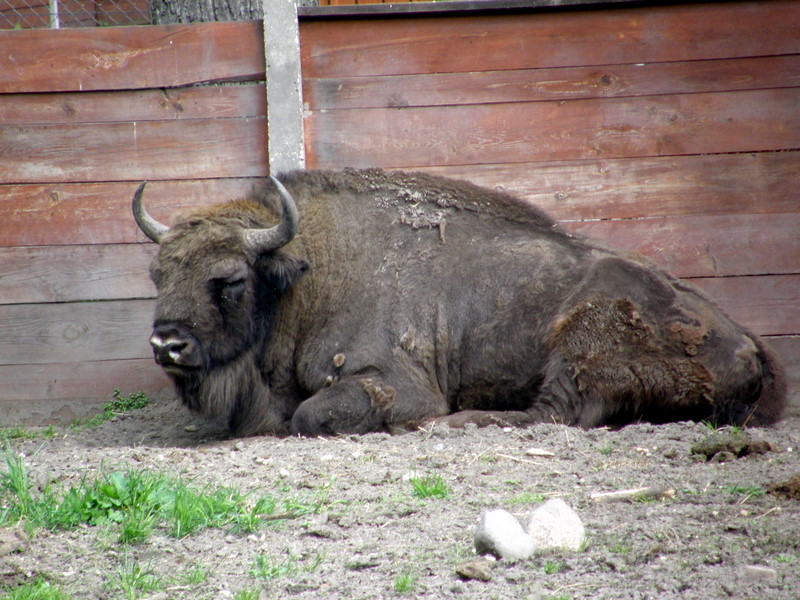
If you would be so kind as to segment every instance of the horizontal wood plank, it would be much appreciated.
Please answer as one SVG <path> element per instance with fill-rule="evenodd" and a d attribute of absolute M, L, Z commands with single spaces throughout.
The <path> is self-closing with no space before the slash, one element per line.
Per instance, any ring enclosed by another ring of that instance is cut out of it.
<path fill-rule="evenodd" d="M 566 223 L 567 230 L 600 240 L 617 249 L 643 254 L 674 275 L 681 277 L 702 277 L 800 273 L 800 212 L 795 213 L 754 215 L 728 215 Z M 0 281 L 0 304 L 10 304 L 110 300 L 154 297 L 155 291 L 148 277 L 148 267 L 157 250 L 155 243 L 123 244 L 0 248 L 0 261 L 4 271 Z"/>
<path fill-rule="evenodd" d="M 472 181 L 476 184 L 517 194 L 563 221 L 591 219 L 629 219 L 643 217 L 791 212 L 800 209 L 797 192 L 800 187 L 800 152 L 766 153 L 665 157 L 530 163 L 460 165 L 444 167 L 417 167 L 423 171 Z"/>
<path fill-rule="evenodd" d="M 73 184 L 65 183 L 0 185 L 0 247 L 130 243 L 147 240 L 134 223 L 131 211 L 131 201 L 139 181 L 128 183 L 117 182 Z M 143 198 L 149 212 L 158 220 L 170 225 L 176 212 L 243 196 L 251 189 L 255 180 L 251 178 L 218 179 L 175 181 L 152 181 L 147 184 Z"/>
<path fill-rule="evenodd" d="M 141 298 L 151 298 L 155 296 L 155 289 L 148 277 L 148 267 L 157 250 L 157 244 L 118 244 L 112 245 L 60 246 L 16 248 L 0 248 L 0 262 L 3 266 L 3 273 L 0 277 L 0 304 L 40 303 Z"/>
<path fill-rule="evenodd" d="M 0 110 L 3 125 L 32 125 L 37 124 L 127 122 L 223 118 L 263 117 L 266 113 L 266 96 L 264 83 L 255 83 L 247 85 L 221 85 L 171 89 L 128 91 L 25 94 L 0 94 Z"/>
<path fill-rule="evenodd" d="M 395 109 L 369 109 L 312 113 L 305 121 L 307 162 L 310 167 L 368 166 L 405 167 L 659 156 L 785 150 L 800 149 L 800 88 L 789 89 L 612 99 Z"/>
<path fill-rule="evenodd" d="M 139 27 L 9 31 L 2 32 L 3 45 L 11 51 L 0 53 L 0 93 L 76 91 L 174 87 L 216 81 L 263 80 L 265 67 L 262 24 L 258 21 Z"/>
<path fill-rule="evenodd" d="M 215 177 L 251 177 L 267 175 L 267 118 L 244 118 L 240 119 L 195 119 L 184 121 L 154 121 L 119 123 L 52 125 L 0 126 L 0 180 L 9 183 L 24 183 L 145 180 L 150 179 L 191 179 Z"/>
<path fill-rule="evenodd" d="M 796 335 L 792 336 L 767 337 L 765 340 L 783 366 L 785 370 L 789 391 L 789 413 L 795 416 L 800 416 L 800 336 Z"/>
<path fill-rule="evenodd" d="M 733 215 L 678 217 L 648 219 L 582 222 L 573 222 L 564 224 L 569 231 L 601 240 L 617 249 L 635 252 L 649 257 L 661 267 L 678 277 L 709 277 L 770 274 L 800 274 L 800 210 L 794 213 L 755 215 Z"/>
<path fill-rule="evenodd" d="M 791 55 L 706 61 L 701 61 L 493 71 L 473 71 L 461 73 L 432 73 L 365 77 L 359 76 L 334 78 L 304 79 L 303 97 L 312 110 L 333 110 L 367 108 L 392 108 L 564 100 L 750 90 L 800 86 L 800 55 Z"/>
<path fill-rule="evenodd" d="M 149 338 L 153 307 L 151 299 L 122 301 L 89 302 L 36 305 L 0 305 L 0 364 L 12 365 L 145 358 L 150 357 Z M 735 318 L 761 335 L 782 335 L 797 334 L 800 321 L 800 275 L 769 276 L 692 279 Z"/>
<path fill-rule="evenodd" d="M 486 187 L 504 189 L 520 195 L 563 221 L 694 215 L 711 215 L 790 212 L 798 210 L 797 191 L 800 187 L 800 152 L 769 153 L 564 162 L 560 163 L 482 165 L 422 168 L 423 171 L 471 180 Z M 137 183 L 110 183 L 0 185 L 0 247 L 126 243 L 144 240 L 131 218 L 130 201 Z M 182 210 L 238 197 L 247 193 L 255 180 L 243 178 L 193 181 L 151 181 L 146 188 L 144 200 L 149 211 L 162 222 L 170 223 L 175 213 Z"/>
<path fill-rule="evenodd" d="M 426 18 L 372 18 L 367 28 L 359 18 L 300 22 L 301 52 L 304 76 L 313 78 L 461 72 L 636 63 L 665 62 L 792 54 L 800 53 L 800 5 L 792 0 L 733 2 L 670 6 L 652 6 L 596 11 L 570 11 L 528 14 L 499 14 L 491 16 L 444 16 Z M 480 62 L 475 61 L 475 48 L 480 48 Z"/>
<path fill-rule="evenodd" d="M 800 331 L 800 275 L 795 275 L 688 279 L 715 300 L 736 321 L 748 327 L 759 335 L 797 335 Z"/>
<path fill-rule="evenodd" d="M 53 363 L 79 363 L 104 360 L 115 360 L 135 358 L 148 358 L 152 356 L 148 341 L 151 330 L 154 302 L 150 300 L 129 300 L 124 301 L 90 302 L 51 304 L 0 305 L 0 365 L 42 364 Z"/>
<path fill-rule="evenodd" d="M 77 419 L 87 418 L 99 412 L 104 404 L 112 400 L 113 389 L 119 389 L 124 396 L 137 391 L 144 391 L 151 398 L 172 395 L 172 386 L 162 370 L 150 359 L 144 359 L 27 365 L 0 366 L 0 426 L 24 425 L 68 424 Z"/>

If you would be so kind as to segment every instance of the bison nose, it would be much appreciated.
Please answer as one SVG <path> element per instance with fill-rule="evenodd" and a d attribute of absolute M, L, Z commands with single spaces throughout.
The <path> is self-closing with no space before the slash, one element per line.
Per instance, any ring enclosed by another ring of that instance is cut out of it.
<path fill-rule="evenodd" d="M 187 367 L 193 368 L 201 365 L 199 346 L 194 338 L 180 327 L 173 325 L 157 325 L 148 341 L 153 349 L 154 356 L 157 363 L 166 367 L 170 366 Z"/>

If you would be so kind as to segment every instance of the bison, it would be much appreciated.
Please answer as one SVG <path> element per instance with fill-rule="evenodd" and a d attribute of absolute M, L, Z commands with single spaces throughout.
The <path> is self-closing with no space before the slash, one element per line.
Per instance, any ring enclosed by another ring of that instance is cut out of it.
<path fill-rule="evenodd" d="M 263 181 L 248 197 L 187 212 L 168 227 L 154 220 L 142 205 L 143 183 L 133 198 L 133 212 L 140 230 L 161 246 L 149 270 L 158 292 L 151 343 L 155 359 L 169 375 L 184 405 L 208 417 L 225 417 L 233 435 L 357 433 L 408 428 L 427 422 L 523 425 L 548 421 L 590 427 L 646 420 L 654 423 L 690 419 L 744 425 L 767 425 L 781 418 L 787 394 L 779 365 L 758 337 L 733 321 L 703 293 L 634 256 L 625 256 L 596 242 L 566 232 L 550 217 L 517 197 L 464 182 L 425 174 L 350 169 L 339 171 L 299 170 Z"/>

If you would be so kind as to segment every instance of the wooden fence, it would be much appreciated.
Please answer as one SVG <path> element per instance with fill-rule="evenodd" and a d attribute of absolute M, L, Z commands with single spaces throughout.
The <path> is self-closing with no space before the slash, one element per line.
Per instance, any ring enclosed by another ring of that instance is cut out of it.
<path fill-rule="evenodd" d="M 514 191 L 547 209 L 573 230 L 609 240 L 614 245 L 643 252 L 678 275 L 692 280 L 716 298 L 733 316 L 767 337 L 790 369 L 796 395 L 800 362 L 800 4 L 785 0 L 569 10 L 425 12 L 422 3 L 399 16 L 320 8 L 301 11 L 300 46 L 305 112 L 306 159 L 309 167 L 371 166 L 423 169 Z M 94 411 L 114 390 L 169 393 L 169 383 L 153 363 L 148 343 L 153 291 L 146 267 L 156 249 L 137 230 L 128 210 L 137 182 L 148 179 L 147 204 L 154 216 L 168 222 L 176 209 L 239 195 L 268 170 L 263 33 L 259 22 L 81 30 L 0 32 L 0 364 L 0 424 L 64 422 Z"/>

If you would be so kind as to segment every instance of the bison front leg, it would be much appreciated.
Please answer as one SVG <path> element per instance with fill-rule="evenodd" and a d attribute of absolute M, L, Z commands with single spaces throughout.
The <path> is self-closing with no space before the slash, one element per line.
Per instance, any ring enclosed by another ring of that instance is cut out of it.
<path fill-rule="evenodd" d="M 332 435 L 342 433 L 365 433 L 386 430 L 389 423 L 393 421 L 398 394 L 395 388 L 383 382 L 379 377 L 364 376 L 344 378 L 324 388 L 300 404 L 292 419 L 292 433 L 306 436 L 323 435 Z"/>

